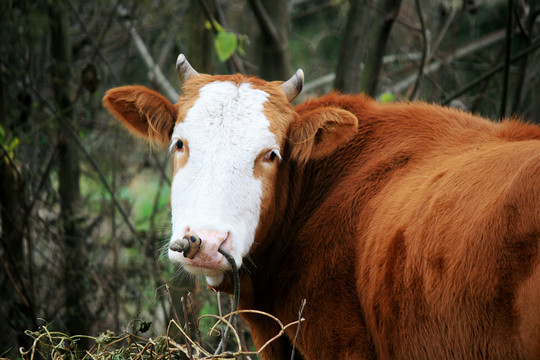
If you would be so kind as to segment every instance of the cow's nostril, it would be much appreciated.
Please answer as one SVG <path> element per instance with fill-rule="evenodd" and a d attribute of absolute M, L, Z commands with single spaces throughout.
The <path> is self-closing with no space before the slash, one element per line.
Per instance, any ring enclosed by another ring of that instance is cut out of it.
<path fill-rule="evenodd" d="M 189 245 L 188 246 L 187 250 L 184 250 L 184 256 L 190 259 L 193 259 L 198 252 L 199 252 L 202 242 L 201 238 L 195 233 L 193 232 L 189 232 L 184 235 L 183 239 L 183 243 L 187 243 Z"/>

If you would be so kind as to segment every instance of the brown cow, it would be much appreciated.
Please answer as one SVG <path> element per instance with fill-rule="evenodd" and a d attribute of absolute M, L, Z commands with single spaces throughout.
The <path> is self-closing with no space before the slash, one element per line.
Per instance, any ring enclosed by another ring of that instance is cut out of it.
<path fill-rule="evenodd" d="M 103 102 L 131 131 L 151 141 L 170 144 L 174 166 L 171 194 L 172 217 L 171 245 L 189 231 L 203 239 L 200 250 L 192 259 L 170 249 L 169 259 L 182 264 L 189 273 L 204 275 L 211 287 L 232 292 L 230 265 L 217 249 L 228 251 L 241 269 L 240 308 L 261 310 L 275 315 L 285 324 L 296 320 L 301 299 L 307 299 L 303 323 L 296 347 L 304 359 L 448 359 L 540 359 L 540 128 L 515 121 L 495 123 L 462 111 L 419 102 L 380 104 L 366 97 L 332 94 L 292 107 L 290 103 L 300 91 L 304 80 L 301 70 L 286 83 L 264 81 L 243 75 L 211 76 L 196 73 L 181 54 L 177 66 L 184 81 L 183 95 L 175 106 L 156 92 L 135 85 L 109 90 Z M 245 315 L 258 348 L 279 331 L 274 322 L 258 315 Z M 263 352 L 266 359 L 289 359 L 296 329 L 292 327 Z"/>

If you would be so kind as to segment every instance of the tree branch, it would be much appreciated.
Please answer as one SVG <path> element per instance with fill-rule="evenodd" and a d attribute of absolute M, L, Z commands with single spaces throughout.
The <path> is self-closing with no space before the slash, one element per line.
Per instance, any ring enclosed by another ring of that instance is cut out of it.
<path fill-rule="evenodd" d="M 508 94 L 509 80 L 510 63 L 511 57 L 511 52 L 513 33 L 513 16 L 514 0 L 507 0 L 508 4 L 507 13 L 506 34 L 505 43 L 505 56 L 503 78 L 503 85 L 501 95 L 501 104 L 499 116 L 499 120 L 503 119 L 506 113 L 507 98 Z"/>
<path fill-rule="evenodd" d="M 422 55 L 420 63 L 416 80 L 410 94 L 409 94 L 408 98 L 412 100 L 412 99 L 416 98 L 417 93 L 421 82 L 424 69 L 426 62 L 427 55 L 428 51 L 428 43 L 425 24 L 419 0 L 415 0 L 415 5 L 419 19 L 420 24 L 421 28 L 422 46 Z"/>
<path fill-rule="evenodd" d="M 470 82 L 462 88 L 442 101 L 440 104 L 447 105 L 453 100 L 472 88 L 473 87 L 483 81 L 492 76 L 503 69 L 505 65 L 503 64 L 490 71 L 474 80 Z M 540 40 L 537 40 L 528 47 L 520 52 L 510 59 L 510 63 L 514 62 L 526 56 L 540 47 Z"/>
<path fill-rule="evenodd" d="M 134 26 L 130 29 L 130 33 L 135 42 L 136 47 L 144 61 L 149 69 L 155 76 L 156 80 L 159 85 L 165 92 L 170 101 L 174 103 L 178 100 L 178 93 L 173 87 L 163 74 L 160 67 L 156 64 L 139 34 Z"/>
<path fill-rule="evenodd" d="M 97 41 L 98 42 L 94 41 L 94 36 L 91 35 L 86 26 L 85 22 L 81 19 L 80 15 L 76 10 L 72 2 L 68 0 L 68 4 L 71 10 L 75 15 L 79 24 L 84 32 L 88 40 L 92 45 L 94 52 L 91 57 L 91 61 L 94 61 L 95 57 L 99 55 L 103 62 L 112 70 L 113 68 L 110 64 L 105 56 L 101 50 L 102 46 L 101 45 L 105 37 L 105 35 L 112 23 L 114 13 L 117 12 L 118 5 L 121 3 L 117 2 L 113 8 L 109 15 L 106 25 L 103 30 Z M 112 75 L 118 83 L 120 80 L 114 71 L 110 71 Z"/>
<path fill-rule="evenodd" d="M 521 103 L 521 98 L 526 72 L 528 62 L 528 58 L 526 55 L 521 61 L 518 67 L 518 73 L 516 81 L 513 97 L 511 113 L 517 113 Z M 531 36 L 536 18 L 540 13 L 535 10 L 536 4 L 536 0 L 532 0 L 530 3 L 529 13 L 526 20 L 526 29 L 522 29 L 523 45 L 521 45 L 525 47 L 530 45 L 531 40 Z M 517 14 L 516 15 L 516 19 L 518 20 L 518 24 L 522 24 Z"/>
<path fill-rule="evenodd" d="M 282 36 L 275 27 L 263 6 L 259 0 L 249 0 L 249 3 L 253 11 L 262 31 L 265 35 L 271 39 L 271 40 L 277 47 L 282 48 L 284 43 Z"/>
<path fill-rule="evenodd" d="M 108 184 L 106 179 L 99 167 L 81 142 L 72 126 L 62 114 L 56 111 L 55 107 L 48 102 L 44 97 L 41 92 L 34 88 L 33 84 L 22 78 L 23 83 L 32 91 L 41 102 L 55 114 L 61 126 L 65 126 L 68 133 L 74 139 L 77 146 L 97 173 L 102 183 L 110 195 L 113 202 L 121 214 L 126 224 L 133 235 L 137 236 L 137 234 L 127 215 Z M 7 66 L 6 69 L 10 70 Z"/>
<path fill-rule="evenodd" d="M 449 63 L 477 51 L 489 46 L 503 39 L 504 39 L 504 30 L 500 30 L 470 43 L 457 50 L 452 54 L 446 57 L 445 59 L 432 63 L 425 67 L 424 74 L 427 75 L 438 71 L 443 63 Z M 394 92 L 401 93 L 406 89 L 413 84 L 417 77 L 416 74 L 409 76 L 397 83 L 392 87 Z"/>

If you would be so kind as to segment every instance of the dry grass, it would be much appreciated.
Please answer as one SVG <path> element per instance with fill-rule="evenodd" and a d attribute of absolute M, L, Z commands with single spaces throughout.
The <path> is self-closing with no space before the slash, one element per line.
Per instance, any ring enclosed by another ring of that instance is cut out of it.
<path fill-rule="evenodd" d="M 224 322 L 229 328 L 236 345 L 236 349 L 218 354 L 213 354 L 209 351 L 198 341 L 189 336 L 184 327 L 174 320 L 170 320 L 167 333 L 154 339 L 147 339 L 135 334 L 125 333 L 118 335 L 110 331 L 103 333 L 96 337 L 81 335 L 70 336 L 60 332 L 49 331 L 48 326 L 43 326 L 37 332 L 27 331 L 26 334 L 34 339 L 32 347 L 28 350 L 20 348 L 20 355 L 23 360 L 49 359 L 60 360 L 132 360 L 153 359 L 158 360 L 201 359 L 249 359 L 253 356 L 257 356 L 273 341 L 284 334 L 285 330 L 290 327 L 299 325 L 303 319 L 284 325 L 279 319 L 267 313 L 253 310 L 243 310 L 230 313 L 224 316 L 208 315 L 201 316 L 198 320 L 205 318 L 215 318 L 216 322 L 210 330 L 210 334 L 219 334 L 216 327 Z M 280 327 L 280 331 L 257 351 L 250 351 L 244 348 L 238 332 L 228 320 L 234 315 L 241 313 L 251 313 L 269 317 Z M 78 342 L 84 338 L 88 339 L 93 346 L 88 350 L 78 349 Z M 182 336 L 170 337 L 171 333 L 177 333 Z"/>

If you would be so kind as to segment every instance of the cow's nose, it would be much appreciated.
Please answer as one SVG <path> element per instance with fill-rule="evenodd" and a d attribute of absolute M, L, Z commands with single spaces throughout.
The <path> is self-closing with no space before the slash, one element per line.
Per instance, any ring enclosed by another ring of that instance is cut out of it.
<path fill-rule="evenodd" d="M 193 259 L 200 249 L 202 244 L 201 238 L 194 232 L 188 232 L 180 239 L 176 239 L 171 242 L 169 246 L 170 250 L 177 252 L 183 252 L 185 257 L 190 258 L 188 259 Z"/>
<path fill-rule="evenodd" d="M 212 267 L 221 262 L 222 256 L 219 252 L 220 249 L 228 253 L 232 250 L 232 240 L 229 232 L 224 232 L 212 230 L 206 230 L 202 229 L 193 231 L 188 229 L 189 231 L 185 233 L 183 237 L 179 239 L 172 240 L 169 245 L 169 250 L 183 253 L 185 257 L 193 260 L 197 255 L 197 259 L 194 260 L 202 266 Z"/>
<path fill-rule="evenodd" d="M 216 251 L 221 248 L 229 253 L 232 247 L 232 243 L 229 238 L 229 232 L 224 232 L 212 230 L 199 229 L 194 232 L 200 237 L 202 242 L 205 242 L 205 249 L 208 249 L 208 251 Z"/>

